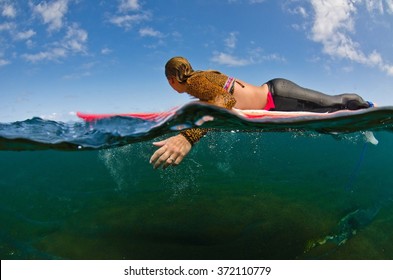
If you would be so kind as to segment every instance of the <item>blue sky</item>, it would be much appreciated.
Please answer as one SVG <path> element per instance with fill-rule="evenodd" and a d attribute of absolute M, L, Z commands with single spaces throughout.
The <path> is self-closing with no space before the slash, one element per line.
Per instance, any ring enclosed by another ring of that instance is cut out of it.
<path fill-rule="evenodd" d="M 275 77 L 288 78 L 301 85 L 332 94 L 355 92 L 382 105 L 393 105 L 393 0 L 189 0 L 167 0 L 163 1 L 135 0 L 0 0 L 0 122 L 22 120 L 36 116 L 60 120 L 72 119 L 75 111 L 105 113 L 143 111 L 162 111 L 188 102 L 191 98 L 176 93 L 168 85 L 163 72 L 164 65 L 169 58 L 180 55 L 188 58 L 195 69 L 216 69 L 251 83 L 261 84 Z"/>

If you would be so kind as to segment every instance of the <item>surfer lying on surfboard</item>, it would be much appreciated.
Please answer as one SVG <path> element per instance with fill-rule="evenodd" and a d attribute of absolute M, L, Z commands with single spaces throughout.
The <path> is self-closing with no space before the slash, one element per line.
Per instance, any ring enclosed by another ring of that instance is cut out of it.
<path fill-rule="evenodd" d="M 235 78 L 227 76 L 217 71 L 194 71 L 188 60 L 182 57 L 174 57 L 167 62 L 165 66 L 165 74 L 171 87 L 179 93 L 187 93 L 197 98 L 201 101 L 229 109 L 254 110 L 298 111 L 319 112 L 333 112 L 341 110 L 353 110 L 364 109 L 374 106 L 371 102 L 364 101 L 359 95 L 355 94 L 328 95 L 320 92 L 298 86 L 298 85 L 288 80 L 279 78 L 271 80 L 261 86 L 255 86 Z M 152 143 L 159 148 L 151 157 L 150 162 L 155 168 L 163 167 L 164 169 L 171 165 L 178 165 L 189 152 L 194 144 L 200 140 L 207 132 L 207 129 L 197 128 L 184 130 L 179 134 L 159 142 Z"/>

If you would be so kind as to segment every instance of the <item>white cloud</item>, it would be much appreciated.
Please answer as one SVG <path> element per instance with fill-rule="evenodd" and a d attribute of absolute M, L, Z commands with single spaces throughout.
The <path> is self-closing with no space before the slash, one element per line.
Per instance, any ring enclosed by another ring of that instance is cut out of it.
<path fill-rule="evenodd" d="M 387 5 L 386 9 L 389 14 L 393 14 L 393 0 L 386 0 L 386 7 Z"/>
<path fill-rule="evenodd" d="M 108 48 L 104 48 L 102 49 L 101 50 L 101 54 L 106 55 L 112 53 L 112 50 Z"/>
<path fill-rule="evenodd" d="M 248 65 L 252 62 L 248 61 L 250 60 L 238 58 L 230 54 L 227 54 L 222 52 L 218 52 L 217 54 L 216 52 L 211 60 L 216 63 L 223 65 L 230 66 L 243 66 Z"/>
<path fill-rule="evenodd" d="M 134 25 L 139 23 L 150 19 L 150 18 L 149 14 L 145 13 L 140 13 L 142 14 L 125 15 L 121 15 L 113 16 L 109 21 L 113 24 L 126 29 L 131 29 Z"/>
<path fill-rule="evenodd" d="M 242 57 L 237 56 L 232 53 L 236 52 L 237 45 L 237 41 L 238 32 L 229 32 L 228 37 L 224 39 L 224 44 L 226 51 L 222 52 L 217 51 L 213 53 L 212 61 L 219 64 L 228 66 L 233 67 L 239 67 L 248 65 L 253 64 L 257 64 L 266 61 L 278 61 L 282 62 L 287 61 L 283 57 L 277 54 L 264 54 L 264 50 L 260 47 L 256 47 L 248 48 L 247 54 Z M 254 46 L 255 42 L 252 41 L 249 43 Z"/>
<path fill-rule="evenodd" d="M 6 23 L 1 23 L 0 26 L 0 31 L 11 31 L 15 29 L 16 29 L 16 24 L 11 22 L 4 22 Z"/>
<path fill-rule="evenodd" d="M 312 29 L 313 39 L 316 41 L 328 41 L 332 40 L 337 32 L 342 34 L 346 31 L 354 31 L 354 23 L 353 18 L 350 16 L 357 11 L 352 1 L 348 0 L 332 0 L 328 1 L 320 0 L 311 0 L 311 2 L 315 12 L 315 19 L 314 24 Z"/>
<path fill-rule="evenodd" d="M 16 16 L 16 10 L 13 5 L 9 4 L 5 4 L 2 9 L 2 13 L 1 14 L 5 17 L 11 18 L 15 18 Z"/>
<path fill-rule="evenodd" d="M 264 55 L 260 57 L 258 61 L 271 61 L 284 62 L 288 61 L 284 57 L 278 54 L 270 54 L 268 55 Z"/>
<path fill-rule="evenodd" d="M 24 32 L 18 32 L 15 36 L 15 40 L 27 40 L 36 35 L 36 32 L 34 30 L 30 29 Z"/>
<path fill-rule="evenodd" d="M 393 65 L 382 65 L 382 67 L 381 67 L 383 71 L 385 71 L 389 76 L 393 76 Z"/>
<path fill-rule="evenodd" d="M 42 61 L 59 61 L 64 59 L 73 54 L 87 53 L 88 32 L 81 28 L 75 23 L 71 24 L 67 24 L 64 19 L 65 16 L 68 11 L 68 5 L 70 0 L 54 0 L 52 1 L 42 1 L 36 5 L 30 0 L 29 3 L 34 15 L 40 17 L 45 25 L 47 25 L 47 29 L 49 32 L 54 31 L 59 31 L 61 28 L 60 38 L 57 36 L 51 36 L 45 43 L 33 42 L 32 38 L 37 36 L 37 32 L 31 28 L 24 30 L 19 30 L 20 28 L 19 23 L 13 22 L 8 22 L 0 24 L 0 31 L 8 31 L 11 37 L 15 42 L 24 41 L 28 49 L 41 45 L 42 49 L 36 49 L 35 53 L 31 53 L 20 51 L 20 53 L 14 52 L 14 57 L 19 56 L 25 60 L 34 63 Z M 7 63 L 4 59 L 2 63 L 3 64 Z M 36 40 L 41 40 L 39 36 Z M 16 48 L 18 46 L 12 46 L 12 48 Z M 51 41 L 50 38 L 56 38 Z"/>
<path fill-rule="evenodd" d="M 371 13 L 378 12 L 379 14 L 383 14 L 386 12 L 389 14 L 393 14 L 393 0 L 366 0 L 365 3 L 367 10 Z"/>
<path fill-rule="evenodd" d="M 372 0 L 370 0 L 365 2 L 368 11 L 371 12 L 377 11 L 382 14 L 384 11 L 383 3 L 382 0 L 376 0 L 378 1 Z"/>
<path fill-rule="evenodd" d="M 36 54 L 23 54 L 22 56 L 25 60 L 33 63 L 38 62 L 44 60 L 56 61 L 67 56 L 67 50 L 63 48 L 54 48 L 47 51 L 40 52 Z"/>
<path fill-rule="evenodd" d="M 68 29 L 65 37 L 63 41 L 63 43 L 64 47 L 71 51 L 76 53 L 79 52 L 86 52 L 86 44 L 88 37 L 88 33 L 84 30 L 78 27 L 79 26 L 75 24 L 73 25 L 68 27 Z"/>
<path fill-rule="evenodd" d="M 88 33 L 84 30 L 80 28 L 77 24 L 68 27 L 66 34 L 62 40 L 57 42 L 54 42 L 48 50 L 44 51 L 34 54 L 23 54 L 22 57 L 27 61 L 34 63 L 45 60 L 52 61 L 57 61 L 65 58 L 70 55 L 78 53 L 86 53 L 87 49 L 86 45 L 88 38 Z"/>
<path fill-rule="evenodd" d="M 375 49 L 370 55 L 363 52 L 360 44 L 352 39 L 352 35 L 355 34 L 355 16 L 357 13 L 357 6 L 362 2 L 349 0 L 332 0 L 328 1 L 320 0 L 311 0 L 311 4 L 314 10 L 315 15 L 313 25 L 311 32 L 311 40 L 322 44 L 324 53 L 334 57 L 348 59 L 352 61 L 370 66 L 377 67 L 389 75 L 392 75 L 392 66 L 384 62 L 382 56 Z M 372 11 L 376 9 L 380 12 L 381 10 L 380 1 L 369 1 L 367 5 L 368 10 Z"/>
<path fill-rule="evenodd" d="M 140 6 L 138 2 L 138 0 L 121 0 L 121 2 L 119 6 L 119 11 L 123 13 L 130 11 L 134 11 L 139 10 Z"/>
<path fill-rule="evenodd" d="M 225 39 L 225 43 L 226 47 L 231 48 L 229 49 L 233 49 L 236 48 L 237 38 L 237 34 L 239 33 L 235 32 L 231 32 L 228 37 L 228 38 Z"/>
<path fill-rule="evenodd" d="M 68 10 L 68 0 L 57 0 L 49 3 L 49 4 L 45 1 L 33 7 L 33 11 L 40 16 L 45 24 L 48 24 L 48 31 L 55 31 L 61 29 L 63 26 L 63 19 Z"/>
<path fill-rule="evenodd" d="M 0 58 L 0 67 L 10 64 L 10 61 L 2 58 Z"/>
<path fill-rule="evenodd" d="M 140 5 L 138 0 L 120 0 L 118 7 L 118 13 L 110 16 L 109 21 L 111 23 L 126 30 L 128 30 L 132 28 L 136 25 L 142 22 L 147 21 L 151 19 L 151 13 L 147 11 L 142 11 L 141 5 Z M 147 32 L 147 36 L 149 36 Z"/>
<path fill-rule="evenodd" d="M 223 65 L 230 66 L 243 66 L 247 65 L 251 63 L 250 61 L 246 59 L 242 59 L 237 57 L 232 54 L 236 48 L 237 40 L 237 32 L 229 32 L 228 37 L 224 39 L 224 45 L 227 50 L 227 52 L 215 52 L 211 60 L 216 63 Z"/>
<path fill-rule="evenodd" d="M 139 34 L 143 37 L 149 37 L 162 38 L 165 36 L 162 33 L 150 27 L 146 27 L 139 30 Z"/>
<path fill-rule="evenodd" d="M 304 18 L 308 18 L 309 16 L 306 9 L 304 7 L 300 6 L 297 7 L 293 9 L 288 9 L 289 14 L 300 15 Z"/>

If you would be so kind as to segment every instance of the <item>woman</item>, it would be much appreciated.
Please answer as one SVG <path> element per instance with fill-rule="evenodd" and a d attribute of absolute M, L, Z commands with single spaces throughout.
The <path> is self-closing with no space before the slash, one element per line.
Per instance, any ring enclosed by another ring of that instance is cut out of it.
<path fill-rule="evenodd" d="M 328 95 L 309 89 L 303 88 L 288 80 L 282 79 L 274 79 L 269 81 L 261 86 L 255 86 L 216 71 L 194 71 L 187 59 L 180 57 L 174 57 L 168 61 L 165 67 L 165 74 L 171 87 L 179 93 L 187 93 L 198 98 L 202 101 L 229 109 L 243 109 L 289 111 L 332 112 L 340 110 L 355 110 L 369 108 L 374 105 L 370 102 L 364 101 L 361 97 L 355 94 L 344 94 L 333 96 Z M 171 165 L 178 165 L 189 152 L 194 144 L 201 139 L 207 130 L 197 128 L 183 131 L 179 134 L 162 141 L 152 143 L 159 148 L 150 159 L 150 163 L 156 168 L 162 166 L 164 169 Z"/>

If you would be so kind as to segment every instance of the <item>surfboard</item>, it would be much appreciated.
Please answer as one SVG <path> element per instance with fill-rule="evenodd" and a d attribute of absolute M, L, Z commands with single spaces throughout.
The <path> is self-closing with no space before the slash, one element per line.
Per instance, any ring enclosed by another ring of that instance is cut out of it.
<path fill-rule="evenodd" d="M 138 118 L 140 119 L 153 121 L 159 118 L 167 117 L 173 115 L 173 113 L 167 112 L 163 112 L 141 113 L 119 113 L 121 114 L 111 113 L 101 114 L 87 113 L 77 112 L 77 116 L 87 122 L 92 122 L 104 119 L 115 117 L 127 117 Z"/>
<path fill-rule="evenodd" d="M 110 121 L 115 117 L 126 117 L 153 123 L 155 130 L 162 126 L 165 127 L 176 128 L 195 125 L 196 127 L 203 126 L 207 128 L 214 128 L 228 130 L 242 128 L 253 129 L 276 132 L 280 131 L 285 132 L 298 130 L 307 131 L 314 131 L 322 133 L 348 133 L 371 130 L 386 130 L 393 125 L 393 106 L 383 107 L 375 107 L 366 109 L 354 110 L 344 110 L 328 113 L 321 113 L 301 111 L 290 111 L 242 110 L 236 109 L 228 110 L 224 108 L 208 104 L 193 102 L 167 111 L 143 113 L 139 112 L 106 114 L 86 113 L 78 112 L 77 116 L 87 122 L 96 122 L 101 120 Z"/>
<path fill-rule="evenodd" d="M 356 111 L 343 110 L 335 112 L 329 113 L 320 113 L 300 111 L 293 112 L 281 111 L 252 110 L 244 110 L 234 109 L 229 112 L 231 112 L 247 119 L 254 120 L 262 119 L 267 120 L 272 119 L 281 119 L 301 117 L 314 117 L 323 119 L 325 118 L 329 118 L 347 113 L 355 112 Z M 161 120 L 172 116 L 176 113 L 179 108 L 175 108 L 168 111 L 158 112 L 138 113 L 140 112 L 132 113 L 107 113 L 101 114 L 89 113 L 77 112 L 77 116 L 87 122 L 92 122 L 97 121 L 103 119 L 115 117 L 127 117 L 136 118 L 144 120 L 151 121 Z"/>

